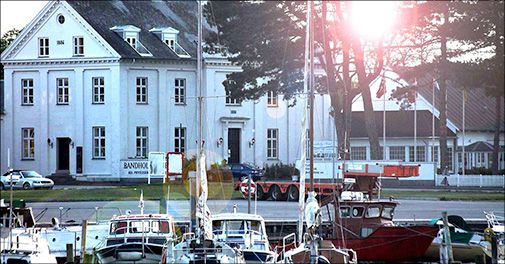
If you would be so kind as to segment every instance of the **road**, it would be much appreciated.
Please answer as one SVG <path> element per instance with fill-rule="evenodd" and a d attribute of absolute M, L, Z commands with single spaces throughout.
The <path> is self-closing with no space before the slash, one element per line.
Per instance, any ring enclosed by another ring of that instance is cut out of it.
<path fill-rule="evenodd" d="M 131 210 L 134 214 L 139 212 L 139 201 L 114 201 L 110 202 L 68 202 L 28 203 L 33 209 L 35 217 L 45 210 L 45 212 L 38 221 L 41 222 L 49 222 L 52 217 L 60 218 L 60 222 L 66 222 L 72 220 L 79 223 L 86 219 L 91 221 L 100 220 L 108 220 L 112 215 Z M 474 219 L 484 219 L 483 211 L 504 212 L 504 202 L 488 201 L 446 201 L 424 200 L 400 200 L 400 204 L 395 211 L 395 219 L 427 219 L 441 216 L 442 211 L 446 211 L 450 214 L 460 215 L 465 218 Z M 295 220 L 298 216 L 298 203 L 294 202 L 257 201 L 257 212 L 268 220 Z M 229 201 L 221 200 L 209 200 L 208 205 L 212 213 L 233 212 L 233 205 L 237 204 L 237 212 L 247 212 L 247 200 L 233 200 Z M 170 201 L 168 205 L 168 211 L 177 220 L 187 220 L 189 213 L 189 205 L 188 201 Z M 159 201 L 145 201 L 144 208 L 144 213 L 155 213 L 159 212 Z M 251 209 L 254 213 L 254 202 Z"/>

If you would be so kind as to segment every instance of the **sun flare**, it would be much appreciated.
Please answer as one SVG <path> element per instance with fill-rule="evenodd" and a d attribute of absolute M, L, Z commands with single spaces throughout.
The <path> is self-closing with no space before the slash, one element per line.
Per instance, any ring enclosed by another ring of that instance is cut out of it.
<path fill-rule="evenodd" d="M 374 39 L 382 36 L 387 32 L 391 30 L 394 25 L 397 16 L 398 2 L 396 1 L 352 1 L 350 7 L 350 13 L 351 23 L 356 32 L 362 37 Z"/>

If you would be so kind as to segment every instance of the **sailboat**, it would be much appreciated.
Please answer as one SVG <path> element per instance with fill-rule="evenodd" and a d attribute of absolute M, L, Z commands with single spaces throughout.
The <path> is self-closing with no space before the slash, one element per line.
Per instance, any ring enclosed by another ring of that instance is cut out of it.
<path fill-rule="evenodd" d="M 283 250 L 280 262 L 286 263 L 357 263 L 357 255 L 353 250 L 342 247 L 337 248 L 329 241 L 324 240 L 318 231 L 321 221 L 321 209 L 316 198 L 316 194 L 314 190 L 314 149 L 313 145 L 314 139 L 313 133 L 314 129 L 314 67 L 314 38 L 312 12 L 314 10 L 312 1 L 307 1 L 307 21 L 305 50 L 304 93 L 309 95 L 308 103 L 310 112 L 309 115 L 309 142 L 310 150 L 309 154 L 310 166 L 310 189 L 306 202 L 304 202 L 305 194 L 305 187 L 300 188 L 299 202 L 300 204 L 300 216 L 298 226 L 298 240 L 299 242 L 297 247 L 286 251 L 286 246 L 283 242 L 282 248 Z M 305 186 L 305 165 L 306 129 L 302 129 L 303 133 L 301 138 L 302 142 L 302 156 L 298 165 L 300 172 L 300 186 Z M 305 217 L 306 231 L 304 234 L 303 221 Z M 306 124 L 305 120 L 306 112 L 302 122 L 304 128 Z M 284 242 L 291 235 L 287 235 L 283 240 Z M 310 86 L 310 92 L 306 88 Z M 310 75 L 308 72 L 310 67 Z M 294 243 L 296 244 L 296 238 Z"/>
<path fill-rule="evenodd" d="M 203 147 L 203 120 L 202 73 L 202 21 L 203 15 L 201 2 L 197 2 L 198 8 L 198 35 L 197 58 L 197 75 L 198 107 L 198 133 L 196 167 L 196 190 L 190 199 L 192 211 L 191 216 L 191 222 L 192 232 L 183 234 L 181 242 L 172 249 L 169 244 L 163 251 L 163 257 L 160 263 L 245 263 L 242 253 L 239 250 L 238 246 L 231 246 L 223 241 L 214 239 L 212 230 L 211 213 L 207 205 L 208 191 L 206 169 L 206 159 Z M 198 196 L 198 201 L 195 201 L 194 196 Z M 193 208 L 195 208 L 195 214 L 193 215 Z"/>

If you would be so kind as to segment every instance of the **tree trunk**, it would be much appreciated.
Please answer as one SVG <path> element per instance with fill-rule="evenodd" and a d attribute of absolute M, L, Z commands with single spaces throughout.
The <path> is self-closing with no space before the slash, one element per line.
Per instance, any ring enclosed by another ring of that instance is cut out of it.
<path fill-rule="evenodd" d="M 371 153 L 371 159 L 376 160 L 381 158 L 380 145 L 376 127 L 375 118 L 369 84 L 365 67 L 364 54 L 361 43 L 359 39 L 354 39 L 353 43 L 353 51 L 355 55 L 355 63 L 358 80 L 363 102 L 364 110 L 365 124 L 369 141 Z"/>
<path fill-rule="evenodd" d="M 495 125 L 494 138 L 493 142 L 492 163 L 492 173 L 496 175 L 500 174 L 499 173 L 499 162 L 500 138 L 501 120 L 502 108 L 501 110 L 502 102 L 502 97 L 500 96 L 496 96 L 496 104 Z"/>
<path fill-rule="evenodd" d="M 442 172 L 447 172 L 449 159 L 448 155 L 447 140 L 447 88 L 446 84 L 447 76 L 446 72 L 447 60 L 447 40 L 445 26 L 444 24 L 441 28 L 441 59 L 439 68 L 440 76 L 439 89 L 440 87 L 440 98 L 439 96 L 440 104 L 440 118 L 439 127 L 440 139 L 439 139 L 441 159 L 440 161 L 441 167 Z M 448 12 L 447 9 L 444 13 L 444 18 L 448 20 Z"/>

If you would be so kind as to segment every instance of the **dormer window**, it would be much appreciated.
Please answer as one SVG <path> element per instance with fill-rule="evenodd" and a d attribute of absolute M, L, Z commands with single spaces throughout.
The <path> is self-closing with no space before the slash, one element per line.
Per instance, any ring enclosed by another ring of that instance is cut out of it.
<path fill-rule="evenodd" d="M 109 29 L 115 32 L 123 38 L 132 48 L 136 50 L 139 55 L 144 56 L 152 56 L 152 55 L 143 45 L 140 40 L 139 35 L 141 29 L 132 25 L 124 25 L 120 26 L 116 26 Z"/>
<path fill-rule="evenodd" d="M 149 31 L 154 34 L 163 42 L 175 53 L 180 57 L 185 58 L 189 58 L 190 56 L 178 43 L 178 37 L 179 31 L 175 29 L 170 27 L 165 27 L 167 28 L 154 28 Z"/>

